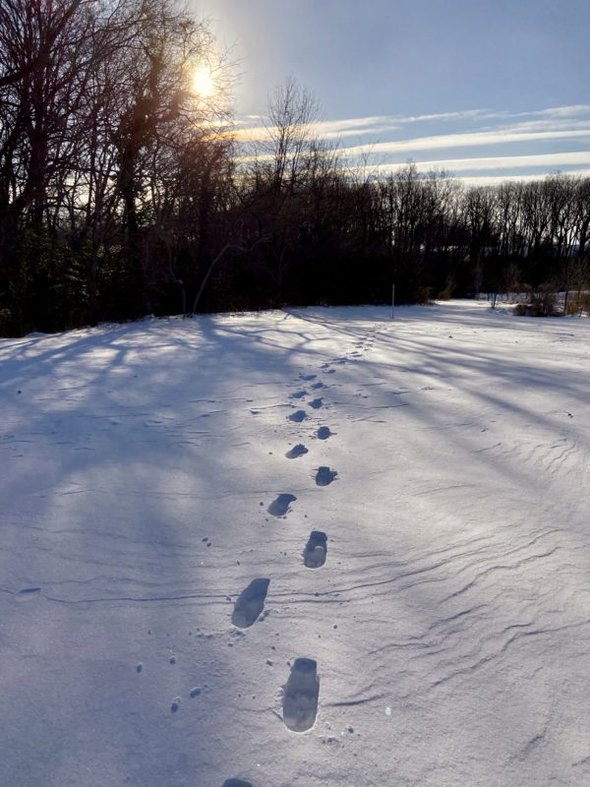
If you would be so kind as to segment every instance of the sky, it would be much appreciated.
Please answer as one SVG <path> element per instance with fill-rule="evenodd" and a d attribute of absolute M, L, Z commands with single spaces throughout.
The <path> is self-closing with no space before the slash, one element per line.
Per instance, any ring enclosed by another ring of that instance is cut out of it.
<path fill-rule="evenodd" d="M 590 61 L 587 50 L 590 15 L 589 0 L 363 0 L 190 0 L 196 16 L 208 18 L 221 50 L 227 50 L 235 72 L 234 107 L 239 121 L 255 126 L 265 114 L 273 89 L 292 76 L 315 97 L 320 106 L 319 134 L 335 141 L 350 161 L 366 157 L 377 172 L 387 172 L 413 159 L 421 170 L 441 168 L 473 182 L 492 183 L 512 178 L 536 178 L 556 171 L 590 174 Z"/>

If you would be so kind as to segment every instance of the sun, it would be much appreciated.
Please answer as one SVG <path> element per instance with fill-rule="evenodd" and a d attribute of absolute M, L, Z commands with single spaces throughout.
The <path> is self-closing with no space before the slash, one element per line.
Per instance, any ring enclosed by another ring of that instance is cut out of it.
<path fill-rule="evenodd" d="M 215 84 L 211 69 L 206 66 L 199 66 L 194 70 L 192 84 L 193 91 L 203 98 L 209 98 L 215 91 Z"/>

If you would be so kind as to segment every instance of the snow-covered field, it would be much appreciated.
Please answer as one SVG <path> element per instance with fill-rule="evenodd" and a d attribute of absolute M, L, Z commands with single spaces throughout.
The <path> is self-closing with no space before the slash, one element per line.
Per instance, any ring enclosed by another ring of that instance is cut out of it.
<path fill-rule="evenodd" d="M 590 784 L 590 524 L 588 497 L 590 466 L 590 322 L 581 319 L 533 320 L 490 311 L 486 303 L 451 302 L 430 307 L 398 309 L 392 322 L 387 308 L 309 309 L 248 315 L 162 320 L 0 342 L 0 784 L 11 787 L 215 787 L 250 784 L 256 787 L 526 786 Z"/>

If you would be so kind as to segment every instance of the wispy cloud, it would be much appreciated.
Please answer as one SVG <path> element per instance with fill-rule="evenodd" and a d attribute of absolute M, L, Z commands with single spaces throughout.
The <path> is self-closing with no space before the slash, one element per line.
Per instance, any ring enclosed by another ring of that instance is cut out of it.
<path fill-rule="evenodd" d="M 371 164 L 374 172 L 392 171 L 410 158 L 428 159 L 417 163 L 421 169 L 444 169 L 453 172 L 470 174 L 464 176 L 471 178 L 478 172 L 491 173 L 505 179 L 508 171 L 516 177 L 533 176 L 535 172 L 518 174 L 519 170 L 542 169 L 545 173 L 563 167 L 568 169 L 590 165 L 590 103 L 519 112 L 501 111 L 481 108 L 408 116 L 395 115 L 362 117 L 320 121 L 312 126 L 311 132 L 319 138 L 335 144 L 353 167 L 356 160 L 362 159 L 364 165 Z M 239 142 L 248 143 L 268 140 L 268 130 L 259 116 L 252 116 L 237 126 L 236 135 Z M 467 156 L 470 150 L 488 148 L 496 154 L 504 145 L 507 155 Z M 570 151 L 573 141 L 589 145 L 588 150 Z M 441 151 L 457 152 L 454 157 L 439 156 Z"/>
<path fill-rule="evenodd" d="M 399 129 L 401 124 L 389 117 L 377 117 L 352 118 L 341 120 L 318 121 L 310 125 L 310 130 L 312 134 L 322 139 L 331 140 L 346 137 L 361 137 L 367 135 L 374 136 L 378 134 L 388 134 Z M 243 119 L 235 127 L 236 138 L 240 141 L 248 142 L 268 140 L 269 132 L 268 126 L 264 124 L 263 118 L 257 117 L 254 124 L 251 118 Z"/>
<path fill-rule="evenodd" d="M 314 133 L 323 138 L 374 135 L 399 131 L 405 126 L 425 124 L 440 124 L 492 121 L 512 121 L 505 128 L 557 130 L 556 126 L 579 125 L 584 121 L 578 118 L 586 118 L 590 121 L 590 105 L 581 104 L 523 112 L 493 111 L 484 108 L 408 116 L 394 115 L 361 117 L 333 120 L 321 120 L 313 125 Z M 236 126 L 236 132 L 241 139 L 264 138 L 268 132 L 262 116 L 252 115 L 240 119 Z M 498 126 L 486 124 L 479 127 L 481 132 Z"/>
<path fill-rule="evenodd" d="M 335 139 L 368 136 L 376 137 L 398 131 L 405 125 L 429 122 L 436 122 L 461 121 L 499 117 L 498 113 L 491 113 L 483 109 L 469 110 L 411 116 L 394 115 L 361 117 L 335 120 L 320 120 L 313 124 L 312 129 L 314 134 L 323 139 Z M 261 116 L 248 116 L 241 119 L 236 126 L 235 131 L 237 138 L 242 141 L 259 141 L 268 137 L 268 129 Z"/>
<path fill-rule="evenodd" d="M 504 124 L 491 124 L 481 127 L 477 130 L 482 131 L 509 132 L 509 133 L 545 131 L 574 131 L 578 129 L 584 129 L 590 127 L 590 116 L 587 118 L 580 119 L 566 118 L 550 118 L 536 119 L 532 118 L 514 123 Z"/>
<path fill-rule="evenodd" d="M 555 170 L 561 167 L 584 166 L 590 166 L 590 151 L 576 151 L 577 152 L 539 154 L 535 155 L 463 158 L 416 161 L 416 166 L 420 171 L 439 170 L 455 172 L 506 170 L 515 171 L 521 169 L 543 168 L 545 170 Z M 377 165 L 378 167 L 391 168 L 392 165 Z"/>
<path fill-rule="evenodd" d="M 465 176 L 458 178 L 464 186 L 496 186 L 511 181 L 523 181 L 528 182 L 541 181 L 546 178 L 548 173 L 540 174 L 541 173 L 531 174 L 506 174 L 490 176 L 481 176 L 477 175 L 469 176 Z M 573 176 L 590 177 L 590 169 L 571 170 L 566 174 Z"/>
<path fill-rule="evenodd" d="M 319 135 L 324 138 L 338 138 L 356 135 L 377 135 L 400 130 L 406 125 L 424 123 L 442 123 L 452 121 L 463 121 L 495 117 L 496 115 L 483 109 L 469 110 L 411 116 L 392 115 L 340 120 L 321 121 L 315 127 Z"/>
<path fill-rule="evenodd" d="M 527 116 L 562 117 L 573 117 L 579 115 L 586 115 L 590 114 L 590 105 L 584 104 L 575 105 L 556 107 L 552 107 L 541 110 L 513 114 L 512 117 Z"/>
<path fill-rule="evenodd" d="M 517 142 L 518 143 L 554 140 L 576 139 L 590 137 L 590 123 L 583 127 L 569 130 L 549 131 L 523 131 L 519 130 L 511 131 L 507 130 L 479 131 L 421 137 L 409 139 L 375 143 L 370 149 L 370 153 L 374 155 L 383 154 L 405 154 L 418 151 L 498 145 Z M 365 155 L 367 151 L 367 146 L 360 145 L 342 149 L 344 154 L 350 156 Z"/>

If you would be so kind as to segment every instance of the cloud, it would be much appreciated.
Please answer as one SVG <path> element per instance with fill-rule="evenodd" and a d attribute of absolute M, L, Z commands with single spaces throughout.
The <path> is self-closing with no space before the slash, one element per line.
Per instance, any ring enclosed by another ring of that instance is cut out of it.
<path fill-rule="evenodd" d="M 507 174 L 491 176 L 464 176 L 457 179 L 465 186 L 496 186 L 511 181 L 521 181 L 528 182 L 544 180 L 551 173 L 539 174 Z M 571 176 L 590 177 L 590 169 L 581 169 L 568 172 L 567 175 Z"/>
<path fill-rule="evenodd" d="M 557 107 L 553 107 L 526 113 L 520 113 L 514 116 L 524 115 L 554 117 L 570 117 L 578 115 L 586 115 L 590 114 L 590 105 L 580 104 L 576 105 Z"/>
<path fill-rule="evenodd" d="M 426 122 L 439 122 L 468 120 L 478 118 L 483 119 L 499 117 L 498 113 L 492 113 L 482 109 L 469 110 L 411 116 L 392 115 L 386 116 L 374 116 L 318 121 L 312 125 L 313 132 L 322 139 L 338 139 L 348 137 L 373 136 L 387 134 L 397 131 L 405 125 Z M 266 139 L 269 134 L 263 117 L 250 115 L 240 119 L 235 129 L 236 137 L 242 141 L 253 141 Z"/>
<path fill-rule="evenodd" d="M 375 143 L 368 152 L 372 154 L 405 154 L 417 151 L 487 146 L 511 143 L 533 142 L 572 139 L 590 137 L 590 124 L 580 128 L 554 131 L 530 131 L 501 129 L 486 131 L 465 132 Z M 342 153 L 349 156 L 358 156 L 367 154 L 367 146 L 359 145 L 343 149 Z"/>
<path fill-rule="evenodd" d="M 571 127 L 582 123 L 572 118 L 587 116 L 590 120 L 590 105 L 581 104 L 577 105 L 550 108 L 525 112 L 512 113 L 508 111 L 494 111 L 483 108 L 408 116 L 394 115 L 321 121 L 314 127 L 320 137 L 328 139 L 353 136 L 376 135 L 397 131 L 407 125 L 474 121 L 507 120 L 516 120 L 520 118 L 531 118 L 527 122 L 511 123 L 507 128 L 519 129 L 558 130 L 558 125 Z M 481 132 L 497 126 L 487 127 L 479 128 Z"/>
<path fill-rule="evenodd" d="M 537 173 L 523 172 L 507 169 L 500 174 L 489 175 L 477 174 L 477 170 L 474 166 L 475 171 L 468 174 L 461 174 L 459 169 L 454 171 L 450 168 L 442 168 L 455 180 L 465 185 L 486 186 L 492 186 L 511 181 L 542 181 L 550 175 L 557 173 L 559 169 L 550 167 L 544 172 Z M 366 168 L 367 173 L 381 177 L 398 172 L 404 165 L 398 163 L 394 164 L 384 164 L 376 165 Z M 590 168 L 577 168 L 563 173 L 569 176 L 590 177 Z M 436 168 L 424 165 L 432 162 L 417 163 L 418 171 L 425 174 Z"/>
<path fill-rule="evenodd" d="M 555 169 L 562 167 L 590 165 L 590 150 L 560 153 L 549 153 L 533 155 L 450 159 L 445 159 L 426 161 L 416 161 L 416 166 L 422 171 L 441 169 L 452 172 L 470 171 L 511 170 L 534 168 Z"/>
<path fill-rule="evenodd" d="M 490 125 L 477 129 L 481 131 L 512 132 L 510 133 L 536 131 L 573 131 L 590 127 L 590 117 L 588 118 L 579 120 L 573 119 L 532 119 L 504 125 Z"/>
<path fill-rule="evenodd" d="M 508 172 L 519 178 L 532 178 L 534 174 L 523 172 L 530 169 L 544 170 L 546 174 L 559 168 L 571 169 L 590 165 L 590 152 L 585 150 L 571 151 L 573 141 L 587 141 L 590 137 L 590 104 L 578 104 L 520 112 L 498 111 L 481 108 L 408 116 L 395 115 L 362 117 L 320 121 L 311 127 L 311 134 L 329 143 L 334 142 L 340 154 L 354 167 L 356 162 L 362 160 L 363 167 L 375 172 L 391 172 L 410 159 L 418 158 L 417 165 L 421 170 L 442 169 L 457 173 L 464 178 L 487 178 L 506 179 Z M 237 140 L 243 143 L 268 141 L 268 130 L 256 115 L 245 120 L 236 130 Z M 510 155 L 468 156 L 469 149 L 495 148 L 494 153 L 511 145 Z M 407 134 L 411 129 L 428 133 Z M 440 151 L 449 151 L 451 155 L 445 158 Z M 442 133 L 432 132 L 439 125 Z M 452 150 L 459 154 L 452 158 Z"/>
<path fill-rule="evenodd" d="M 425 124 L 461 124 L 479 121 L 479 128 L 457 133 L 483 134 L 487 132 L 506 133 L 541 131 L 550 132 L 584 130 L 590 120 L 590 105 L 580 104 L 522 112 L 495 111 L 482 108 L 407 116 L 398 115 L 374 116 L 319 121 L 312 126 L 312 132 L 318 137 L 328 140 L 351 138 L 374 137 L 373 144 L 378 145 L 393 144 L 393 139 L 388 142 L 384 138 L 396 133 L 406 126 Z M 261 116 L 250 116 L 241 119 L 234 130 L 239 141 L 260 141 L 268 138 L 268 131 Z M 437 138 L 448 139 L 451 134 L 418 137 L 414 140 L 400 140 L 395 143 L 402 149 L 421 149 L 419 140 Z M 482 125 L 486 121 L 504 121 L 504 125 L 486 123 Z M 481 143 L 486 145 L 485 138 L 479 136 Z"/>

